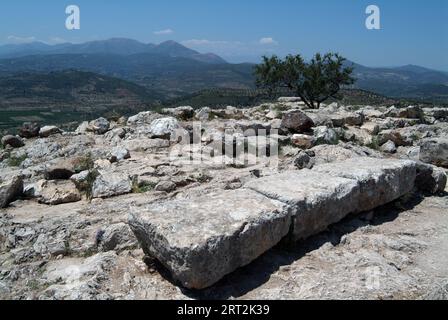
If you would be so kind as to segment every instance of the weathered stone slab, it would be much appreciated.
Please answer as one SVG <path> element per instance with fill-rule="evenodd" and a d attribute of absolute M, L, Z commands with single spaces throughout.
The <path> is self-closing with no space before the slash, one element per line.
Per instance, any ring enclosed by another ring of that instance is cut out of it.
<path fill-rule="evenodd" d="M 304 239 L 324 230 L 330 225 L 339 221 L 349 214 L 368 211 L 397 199 L 413 189 L 416 176 L 416 164 L 412 161 L 390 160 L 366 158 L 359 157 L 340 162 L 321 165 L 311 170 L 291 171 L 276 175 L 267 177 L 249 182 L 246 187 L 256 191 L 270 198 L 286 203 L 291 206 L 293 219 L 292 240 Z"/>
<path fill-rule="evenodd" d="M 349 159 L 341 162 L 325 164 L 315 167 L 314 171 L 326 174 L 330 176 L 356 180 L 359 184 L 360 190 L 360 195 L 357 212 L 367 211 L 395 200 L 409 192 L 413 189 L 416 177 L 416 164 L 414 161 L 370 158 L 359 158 Z"/>
<path fill-rule="evenodd" d="M 155 203 L 144 209 L 137 209 L 129 215 L 129 225 L 138 239 L 145 253 L 156 258 L 171 271 L 174 278 L 187 288 L 201 289 L 211 286 L 227 274 L 249 263 L 271 248 L 287 235 L 290 227 L 291 218 L 286 206 L 280 202 L 269 199 L 260 194 L 248 189 L 241 189 L 230 191 L 221 191 L 192 199 L 178 199 Z"/>
<path fill-rule="evenodd" d="M 204 196 L 186 199 L 177 199 L 154 203 L 143 209 L 137 209 L 129 215 L 129 224 L 146 254 L 154 256 L 171 271 L 174 277 L 185 287 L 199 289 L 209 287 L 227 274 L 249 263 L 289 234 L 292 240 L 300 240 L 318 233 L 352 213 L 356 213 L 372 209 L 390 202 L 411 191 L 414 186 L 416 177 L 416 164 L 412 161 L 360 158 L 318 166 L 315 170 L 290 171 L 249 181 L 242 190 L 222 191 Z"/>
<path fill-rule="evenodd" d="M 272 199 L 276 199 L 289 205 L 293 216 L 293 227 L 292 236 L 293 240 L 297 240 L 304 239 L 312 235 L 325 230 L 328 226 L 337 222 L 344 218 L 347 214 L 357 211 L 358 200 L 360 195 L 359 185 L 356 181 L 339 177 L 334 177 L 305 169 L 300 171 L 290 171 L 280 174 L 263 178 L 249 182 L 246 187 L 262 194 Z"/>

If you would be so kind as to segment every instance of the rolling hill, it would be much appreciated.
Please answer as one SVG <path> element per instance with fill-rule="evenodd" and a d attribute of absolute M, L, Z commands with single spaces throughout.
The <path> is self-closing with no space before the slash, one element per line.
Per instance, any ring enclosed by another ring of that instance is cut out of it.
<path fill-rule="evenodd" d="M 166 99 L 177 98 L 203 90 L 216 88 L 246 90 L 254 89 L 253 63 L 231 64 L 214 54 L 202 54 L 173 41 L 164 42 L 158 45 L 142 43 L 131 39 L 116 38 L 108 40 L 88 42 L 83 44 L 61 44 L 53 46 L 39 43 L 0 46 L 0 76 L 11 75 L 16 73 L 33 72 L 45 73 L 70 69 L 96 73 L 122 79 L 136 83 Z M 354 67 L 354 75 L 357 81 L 353 88 L 365 90 L 391 97 L 423 100 L 435 103 L 448 102 L 448 73 L 411 65 L 383 68 L 373 68 L 350 62 L 346 62 Z"/>
<path fill-rule="evenodd" d="M 45 73 L 20 73 L 9 76 L 0 76 L 0 130 L 14 128 L 20 126 L 23 122 L 32 121 L 48 124 L 55 124 L 60 125 L 76 121 L 80 121 L 106 115 L 130 115 L 142 110 L 147 110 L 160 105 L 161 96 L 157 93 L 131 82 L 111 77 L 88 72 L 84 72 L 73 70 Z"/>
<path fill-rule="evenodd" d="M 89 72 L 82 72 L 74 70 L 67 70 L 58 72 L 51 72 L 47 74 L 33 73 L 21 73 L 5 77 L 0 77 L 0 110 L 23 110 L 37 108 L 54 108 L 83 111 L 89 110 L 93 107 L 99 110 L 105 110 L 126 108 L 142 106 L 152 103 L 156 103 L 161 97 L 136 84 L 123 80 Z"/>
<path fill-rule="evenodd" d="M 125 57 L 115 54 L 59 54 L 27 56 L 0 60 L 0 74 L 13 74 L 19 72 L 40 72 L 45 73 L 70 69 L 93 72 L 132 81 L 151 89 L 156 90 L 168 96 L 179 96 L 203 89 L 216 87 L 221 88 L 251 88 L 254 83 L 252 72 L 253 66 L 249 64 L 211 64 L 184 57 L 175 57 L 152 53 L 142 53 L 129 55 Z"/>

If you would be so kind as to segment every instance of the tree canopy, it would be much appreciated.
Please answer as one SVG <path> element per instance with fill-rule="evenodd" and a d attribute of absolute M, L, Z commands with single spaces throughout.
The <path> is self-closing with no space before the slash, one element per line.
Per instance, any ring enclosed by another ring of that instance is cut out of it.
<path fill-rule="evenodd" d="M 271 94 L 281 88 L 286 88 L 294 92 L 310 108 L 319 108 L 322 102 L 332 97 L 338 99 L 337 95 L 343 85 L 352 85 L 355 81 L 351 75 L 353 71 L 352 67 L 343 66 L 346 59 L 337 54 L 329 53 L 322 55 L 318 53 L 308 62 L 305 62 L 301 55 L 289 55 L 283 60 L 274 55 L 270 57 L 264 56 L 263 62 L 255 67 L 256 84 L 260 88 L 266 89 Z"/>

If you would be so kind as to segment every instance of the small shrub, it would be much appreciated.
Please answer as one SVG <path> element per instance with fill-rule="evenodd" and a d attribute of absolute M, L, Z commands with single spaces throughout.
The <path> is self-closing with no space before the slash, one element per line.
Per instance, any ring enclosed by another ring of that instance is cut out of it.
<path fill-rule="evenodd" d="M 258 106 L 257 111 L 261 112 L 265 112 L 265 111 L 269 110 L 270 106 L 271 105 L 265 104 L 260 104 L 262 105 Z"/>
<path fill-rule="evenodd" d="M 76 173 L 77 173 L 88 170 L 92 170 L 94 167 L 94 161 L 92 156 L 91 153 L 88 153 L 88 154 L 82 157 L 80 157 L 75 160 L 74 169 Z"/>
<path fill-rule="evenodd" d="M 418 141 L 420 138 L 418 134 L 414 133 L 413 133 L 410 135 L 410 139 L 413 141 Z"/>
<path fill-rule="evenodd" d="M 288 111 L 289 109 L 289 107 L 288 106 L 283 104 L 277 104 L 279 103 L 275 104 L 273 108 L 272 107 L 272 111 L 274 111 L 280 114 L 285 111 Z"/>
<path fill-rule="evenodd" d="M 213 177 L 207 174 L 208 173 L 199 172 L 194 176 L 197 182 L 202 183 L 206 183 L 211 181 L 212 179 L 213 181 Z"/>
<path fill-rule="evenodd" d="M 133 179 L 132 186 L 132 193 L 146 193 L 153 190 L 156 186 L 156 184 L 155 183 L 147 182 L 138 183 L 137 179 Z"/>
<path fill-rule="evenodd" d="M 372 138 L 372 142 L 366 145 L 369 148 L 375 150 L 379 150 L 380 148 L 379 142 L 378 140 L 378 136 L 377 138 L 376 136 Z"/>
<path fill-rule="evenodd" d="M 41 287 L 40 283 L 35 279 L 30 279 L 32 280 L 29 280 L 27 284 L 28 288 L 32 290 L 32 291 L 36 291 L 40 289 Z"/>
<path fill-rule="evenodd" d="M 99 175 L 99 172 L 96 170 L 90 170 L 88 174 L 83 189 L 85 190 L 81 190 L 79 191 L 84 191 L 87 199 L 90 200 L 92 200 L 93 196 L 93 185 L 95 181 Z"/>
<path fill-rule="evenodd" d="M 118 121 L 122 116 L 122 114 L 121 114 L 115 110 L 111 111 L 110 111 L 105 114 L 105 118 L 110 121 L 118 122 Z"/>
<path fill-rule="evenodd" d="M 19 167 L 27 157 L 27 155 L 24 155 L 20 156 L 10 156 L 8 160 L 8 165 L 11 167 Z"/>

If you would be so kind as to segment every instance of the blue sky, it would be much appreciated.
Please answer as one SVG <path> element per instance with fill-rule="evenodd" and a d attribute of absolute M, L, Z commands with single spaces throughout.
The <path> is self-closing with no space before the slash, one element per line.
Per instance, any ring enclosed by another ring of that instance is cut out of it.
<path fill-rule="evenodd" d="M 255 61 L 263 54 L 275 54 L 301 53 L 307 57 L 318 51 L 336 51 L 356 62 L 370 66 L 390 66 L 415 64 L 448 71 L 448 1 L 444 0 L 285 0 L 270 1 L 264 0 L 137 0 L 130 1 L 107 0 L 2 0 L 0 4 L 0 43 L 18 43 L 38 40 L 50 43 L 67 42 L 80 42 L 118 37 L 129 37 L 145 42 L 158 43 L 167 40 L 175 40 L 201 52 L 214 52 L 232 62 Z M 73 3 L 81 8 L 81 30 L 69 31 L 65 29 L 65 7 Z M 366 7 L 372 3 L 381 9 L 381 30 L 367 30 L 365 26 Z"/>

